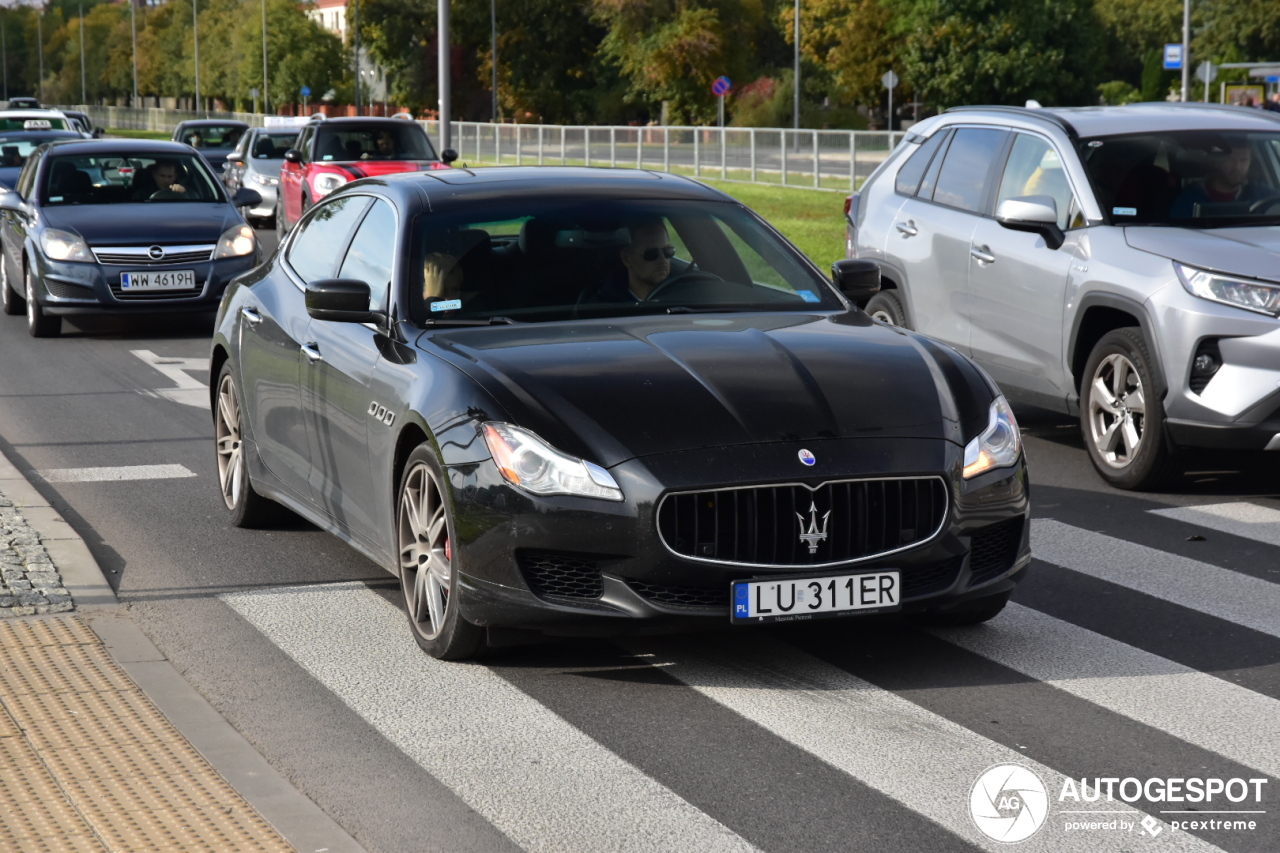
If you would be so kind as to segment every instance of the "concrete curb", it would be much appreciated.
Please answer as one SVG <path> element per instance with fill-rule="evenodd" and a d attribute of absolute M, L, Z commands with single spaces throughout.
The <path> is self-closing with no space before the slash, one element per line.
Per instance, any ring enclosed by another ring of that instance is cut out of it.
<path fill-rule="evenodd" d="M 56 616 L 79 615 L 102 641 L 111 656 L 182 735 L 237 792 L 299 852 L 365 853 L 363 846 L 267 762 L 265 758 L 191 686 L 130 618 L 83 540 L 9 459 L 0 451 L 0 492 L 10 499 L 40 539 L 72 597 L 76 609 Z M 18 619 L 39 619 L 48 617 L 32 616 Z"/>

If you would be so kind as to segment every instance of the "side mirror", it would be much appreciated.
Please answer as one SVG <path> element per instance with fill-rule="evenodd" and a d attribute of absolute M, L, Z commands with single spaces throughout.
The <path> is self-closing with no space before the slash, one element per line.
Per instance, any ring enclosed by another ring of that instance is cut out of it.
<path fill-rule="evenodd" d="M 100 126 L 93 128 L 92 134 L 94 138 L 101 138 L 106 132 L 104 128 Z"/>
<path fill-rule="evenodd" d="M 299 164 L 302 162 L 302 153 L 296 149 L 290 148 L 285 153 L 284 157 L 285 161 L 290 163 Z"/>
<path fill-rule="evenodd" d="M 362 281 L 347 279 L 327 279 L 310 282 L 305 291 L 305 303 L 308 314 L 314 319 L 341 322 L 365 323 L 375 319 L 376 313 L 370 310 L 370 286 Z"/>
<path fill-rule="evenodd" d="M 1055 250 L 1061 247 L 1066 238 L 1057 223 L 1058 217 L 1055 200 L 1051 196 L 1033 195 L 1007 199 L 999 204 L 996 214 L 996 221 L 1007 229 L 1038 234 L 1044 239 L 1048 248 Z"/>
<path fill-rule="evenodd" d="M 228 163 L 229 164 L 243 165 L 245 161 L 240 155 L 232 153 L 225 158 L 224 169 Z"/>
<path fill-rule="evenodd" d="M 5 190 L 0 195 L 0 210 L 11 211 L 21 213 L 23 210 L 24 199 L 15 191 L 11 190 Z"/>
<path fill-rule="evenodd" d="M 262 197 L 257 191 L 247 188 L 242 187 L 235 192 L 232 197 L 232 203 L 237 207 L 256 207 L 262 203 Z"/>
<path fill-rule="evenodd" d="M 862 304 L 881 290 L 881 271 L 877 262 L 864 259 L 843 259 L 835 262 L 832 267 L 832 279 L 837 288 L 849 299 L 858 304 Z"/>
<path fill-rule="evenodd" d="M 451 148 L 442 150 L 441 155 L 441 160 L 446 164 L 450 164 L 457 160 L 459 156 L 458 152 Z"/>

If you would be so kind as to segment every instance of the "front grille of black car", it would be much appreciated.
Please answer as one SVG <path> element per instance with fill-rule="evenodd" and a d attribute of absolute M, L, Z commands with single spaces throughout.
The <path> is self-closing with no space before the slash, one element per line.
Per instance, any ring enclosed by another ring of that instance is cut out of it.
<path fill-rule="evenodd" d="M 153 259 L 150 246 L 136 247 L 107 247 L 93 249 L 93 253 L 98 262 L 102 264 L 122 266 L 144 266 L 169 265 L 183 263 L 199 263 L 209 261 L 215 248 L 214 244 L 165 247 L 157 247 L 163 251 L 163 257 Z"/>
<path fill-rule="evenodd" d="M 93 299 L 94 295 L 91 287 L 45 278 L 44 285 L 50 295 L 58 298 L 77 299 Z"/>
<path fill-rule="evenodd" d="M 531 590 L 540 597 L 579 599 L 599 599 L 603 594 L 603 583 L 598 562 L 578 556 L 544 552 L 525 551 L 518 554 L 518 564 Z"/>
<path fill-rule="evenodd" d="M 1011 568 L 1016 558 L 1022 537 L 1023 517 L 1018 517 L 993 524 L 981 529 L 971 536 L 970 568 L 972 575 L 970 585 L 976 585 L 996 577 Z"/>
<path fill-rule="evenodd" d="M 794 567 L 834 565 L 891 553 L 928 541 L 940 531 L 947 515 L 948 495 L 946 484 L 939 476 L 895 479 L 838 481 L 825 483 L 813 490 L 800 484 L 738 488 L 667 495 L 658 508 L 658 530 L 665 545 L 679 556 L 721 563 L 773 567 Z"/>

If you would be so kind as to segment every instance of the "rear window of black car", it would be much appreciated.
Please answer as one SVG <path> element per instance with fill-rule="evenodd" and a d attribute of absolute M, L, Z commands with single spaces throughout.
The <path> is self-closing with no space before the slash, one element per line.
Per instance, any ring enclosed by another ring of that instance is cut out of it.
<path fill-rule="evenodd" d="M 166 203 L 224 201 L 200 156 L 178 154 L 162 157 L 154 155 L 103 154 L 99 155 L 65 155 L 50 157 L 43 174 L 40 192 L 41 202 L 46 205 L 100 205 L 137 202 Z"/>
<path fill-rule="evenodd" d="M 677 200 L 615 200 L 594 202 L 529 200 L 488 204 L 469 213 L 436 213 L 419 217 L 415 223 L 407 284 L 411 314 L 420 323 L 505 317 L 522 322 L 648 313 L 835 309 L 843 307 L 826 280 L 800 254 L 742 206 L 728 202 Z"/>

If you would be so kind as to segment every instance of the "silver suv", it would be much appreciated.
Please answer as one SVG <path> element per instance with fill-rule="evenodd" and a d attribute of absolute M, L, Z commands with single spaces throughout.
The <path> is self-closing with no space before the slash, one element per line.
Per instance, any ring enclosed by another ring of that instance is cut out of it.
<path fill-rule="evenodd" d="M 1265 111 L 1182 104 L 1143 104 L 1120 107 L 1064 109 L 965 106 L 920 123 L 849 202 L 847 254 L 881 263 L 884 289 L 864 306 L 876 318 L 928 334 L 970 356 L 987 370 L 1010 399 L 1079 416 L 1088 452 L 1101 476 L 1120 489 L 1155 488 L 1175 470 L 1174 457 L 1179 448 L 1226 448 L 1280 451 L 1280 118 Z"/>

